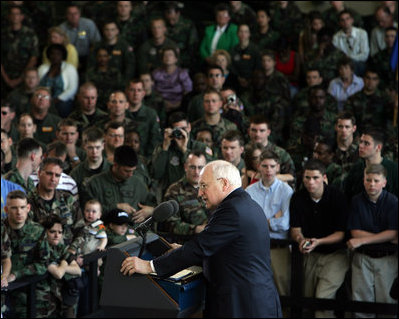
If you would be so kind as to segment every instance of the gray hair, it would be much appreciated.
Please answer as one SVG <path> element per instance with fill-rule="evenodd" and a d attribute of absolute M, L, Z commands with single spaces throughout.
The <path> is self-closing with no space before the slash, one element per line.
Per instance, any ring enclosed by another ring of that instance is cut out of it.
<path fill-rule="evenodd" d="M 208 166 L 211 166 L 212 171 L 214 179 L 222 178 L 226 179 L 230 184 L 236 188 L 240 187 L 242 186 L 242 182 L 239 171 L 234 165 L 229 162 L 222 160 L 216 160 L 207 164 L 204 168 Z"/>

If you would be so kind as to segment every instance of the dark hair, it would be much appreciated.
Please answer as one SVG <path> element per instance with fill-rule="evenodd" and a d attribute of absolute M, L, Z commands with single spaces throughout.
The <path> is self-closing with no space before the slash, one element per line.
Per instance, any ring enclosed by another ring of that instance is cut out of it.
<path fill-rule="evenodd" d="M 56 165 L 63 169 L 64 165 L 64 164 L 60 159 L 51 157 L 44 158 L 40 165 L 40 170 L 42 170 L 48 165 Z"/>
<path fill-rule="evenodd" d="M 393 31 L 397 32 L 398 30 L 398 29 L 392 26 L 393 27 L 388 27 L 385 29 L 385 33 L 388 31 Z"/>
<path fill-rule="evenodd" d="M 175 123 L 182 121 L 187 121 L 185 122 L 189 123 L 188 119 L 187 114 L 183 112 L 178 111 L 176 112 L 171 113 L 168 119 L 168 123 L 170 127 Z"/>
<path fill-rule="evenodd" d="M 28 199 L 27 194 L 24 192 L 20 190 L 13 190 L 15 191 L 10 191 L 7 195 L 7 200 L 18 199 L 23 199 L 27 201 Z"/>
<path fill-rule="evenodd" d="M 207 94 L 214 94 L 218 95 L 221 101 L 223 101 L 223 98 L 220 92 L 220 91 L 217 90 L 213 88 L 208 88 L 203 92 L 203 96 L 205 96 Z"/>
<path fill-rule="evenodd" d="M 52 44 L 47 47 L 46 52 L 47 57 L 49 57 L 51 52 L 54 50 L 57 50 L 61 52 L 62 54 L 62 59 L 65 60 L 67 59 L 67 51 L 64 45 L 60 44 Z"/>
<path fill-rule="evenodd" d="M 333 138 L 330 136 L 319 135 L 316 141 L 319 144 L 323 144 L 327 146 L 328 148 L 328 153 L 330 153 L 330 154 L 334 152 L 334 148 L 335 144 Z"/>
<path fill-rule="evenodd" d="M 266 124 L 270 129 L 269 121 L 264 115 L 258 114 L 259 115 L 254 115 L 250 117 L 250 124 Z"/>
<path fill-rule="evenodd" d="M 366 126 L 362 132 L 363 135 L 367 135 L 371 136 L 374 142 L 374 143 L 383 145 L 385 140 L 385 136 L 383 130 L 381 129 L 369 126 L 367 128 Z"/>
<path fill-rule="evenodd" d="M 84 130 L 82 134 L 82 142 L 85 143 L 89 142 L 93 142 L 100 141 L 98 140 L 104 141 L 104 132 L 99 128 L 95 126 L 91 126 Z"/>
<path fill-rule="evenodd" d="M 225 75 L 224 72 L 224 70 L 220 66 L 212 64 L 213 65 L 209 65 L 206 70 L 206 76 L 208 77 L 211 70 L 216 69 L 220 70 L 223 76 Z"/>
<path fill-rule="evenodd" d="M 342 16 L 342 15 L 347 14 L 349 14 L 352 19 L 353 17 L 353 15 L 351 11 L 346 9 L 340 12 L 338 18 L 339 16 L 339 20 Z"/>
<path fill-rule="evenodd" d="M 24 138 L 18 142 L 17 147 L 17 157 L 23 159 L 21 158 L 26 158 L 33 152 L 35 153 L 41 149 L 41 146 L 35 139 L 26 137 L 28 138 Z"/>
<path fill-rule="evenodd" d="M 367 166 L 364 171 L 364 175 L 371 174 L 376 174 L 383 175 L 386 179 L 387 175 L 387 169 L 381 164 L 372 164 L 368 166 Z"/>
<path fill-rule="evenodd" d="M 329 36 L 327 37 L 332 38 L 334 34 L 334 30 L 328 27 L 322 27 L 317 34 L 317 39 L 319 43 L 320 41 L 324 36 Z"/>
<path fill-rule="evenodd" d="M 54 151 L 57 158 L 62 156 L 67 155 L 68 152 L 67 147 L 63 142 L 59 141 L 54 141 L 48 145 L 46 150 L 46 154 L 48 154 L 52 151 Z"/>
<path fill-rule="evenodd" d="M 41 221 L 41 225 L 47 230 L 51 229 L 55 224 L 61 224 L 63 230 L 64 228 L 64 226 L 61 217 L 53 213 L 52 213 L 49 215 L 44 217 Z"/>
<path fill-rule="evenodd" d="M 173 1 L 167 1 L 163 2 L 163 9 L 164 11 L 175 10 L 177 12 L 181 12 L 181 10 L 184 6 L 184 4 L 183 2 Z"/>
<path fill-rule="evenodd" d="M 14 113 L 16 110 L 16 108 L 14 104 L 11 104 L 11 102 L 7 100 L 2 100 L 1 103 L 1 107 L 8 107 L 11 113 Z"/>
<path fill-rule="evenodd" d="M 346 111 L 340 111 L 342 112 L 338 113 L 336 120 L 336 123 L 338 123 L 338 120 L 351 120 L 352 124 L 352 125 L 356 125 L 356 119 L 352 112 Z"/>
<path fill-rule="evenodd" d="M 131 79 L 127 81 L 125 89 L 128 89 L 131 84 L 136 84 L 141 83 L 144 88 L 144 83 L 141 79 L 137 78 L 132 78 L 134 79 Z M 151 77 L 152 79 L 152 76 L 150 72 Z"/>
<path fill-rule="evenodd" d="M 122 122 L 116 121 L 110 121 L 105 124 L 104 132 L 107 133 L 109 129 L 117 129 L 121 127 L 125 128 L 124 127 L 124 124 Z"/>
<path fill-rule="evenodd" d="M 222 136 L 221 141 L 224 139 L 231 142 L 238 141 L 240 146 L 244 146 L 244 139 L 240 131 L 236 130 L 227 130 Z"/>
<path fill-rule="evenodd" d="M 199 157 L 203 156 L 205 159 L 206 161 L 206 157 L 205 153 L 202 150 L 198 149 L 194 149 L 190 151 L 187 156 L 186 160 L 187 162 L 188 157 L 191 155 L 198 157 Z"/>
<path fill-rule="evenodd" d="M 280 163 L 280 158 L 277 153 L 274 152 L 270 150 L 265 150 L 261 153 L 260 158 L 260 162 L 267 159 L 272 159 L 276 161 L 278 163 Z"/>
<path fill-rule="evenodd" d="M 267 7 L 256 10 L 256 14 L 257 13 L 260 11 L 264 11 L 269 18 L 271 18 L 271 16 L 269 8 L 265 8 Z"/>
<path fill-rule="evenodd" d="M 258 149 L 262 151 L 264 148 L 264 146 L 260 143 L 256 143 L 252 142 L 248 144 L 247 144 L 244 149 L 244 157 L 245 166 L 247 169 L 251 169 L 255 170 L 258 168 L 254 167 L 253 168 L 252 162 L 253 152 Z"/>
<path fill-rule="evenodd" d="M 308 93 L 308 99 L 311 96 L 313 91 L 322 90 L 325 94 L 326 92 L 326 91 L 325 87 L 321 84 L 317 85 L 316 85 L 309 88 Z"/>
<path fill-rule="evenodd" d="M 4 129 L 2 127 L 1 132 L 2 133 L 4 134 L 8 137 L 6 138 L 11 138 L 10 134 Z"/>
<path fill-rule="evenodd" d="M 339 61 L 337 65 L 337 67 L 338 71 L 340 67 L 345 66 L 349 66 L 353 72 L 354 68 L 354 64 L 353 60 L 346 56 L 340 60 Z"/>
<path fill-rule="evenodd" d="M 177 47 L 173 46 L 166 46 L 161 49 L 161 53 L 160 55 L 162 59 L 163 57 L 165 52 L 168 51 L 173 51 L 175 55 L 175 56 L 178 60 L 180 56 L 180 53 Z"/>
<path fill-rule="evenodd" d="M 275 53 L 274 51 L 269 49 L 264 49 L 266 50 L 262 50 L 261 53 L 261 58 L 263 58 L 263 56 L 268 56 L 274 60 L 275 60 Z"/>
<path fill-rule="evenodd" d="M 220 3 L 216 5 L 214 9 L 214 13 L 217 14 L 217 12 L 223 11 L 227 11 L 229 15 L 230 16 L 231 16 L 231 12 L 230 8 L 227 4 L 223 3 Z"/>
<path fill-rule="evenodd" d="M 320 160 L 316 159 L 309 159 L 304 165 L 303 172 L 305 172 L 305 170 L 318 171 L 323 175 L 327 174 L 326 173 L 326 168 L 325 166 Z"/>
<path fill-rule="evenodd" d="M 133 167 L 137 166 L 138 160 L 137 154 L 136 153 L 132 147 L 126 145 L 122 145 L 122 146 L 117 147 L 114 152 L 114 161 L 117 165 L 124 166 Z"/>

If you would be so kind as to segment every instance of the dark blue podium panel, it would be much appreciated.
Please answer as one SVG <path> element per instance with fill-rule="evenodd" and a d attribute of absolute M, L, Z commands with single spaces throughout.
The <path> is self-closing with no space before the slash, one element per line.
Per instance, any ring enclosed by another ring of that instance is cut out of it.
<path fill-rule="evenodd" d="M 125 276 L 120 273 L 121 264 L 127 256 L 138 256 L 142 243 L 142 238 L 136 238 L 129 241 L 114 246 L 109 249 L 105 268 L 104 279 L 100 301 L 101 306 L 108 317 L 184 317 L 200 310 L 204 299 L 204 286 L 201 273 L 196 267 L 190 275 L 186 276 L 180 280 L 162 279 L 155 276 L 135 274 L 131 276 Z M 169 246 L 154 233 L 147 233 L 147 242 L 143 254 L 141 258 L 148 260 L 160 255 L 168 250 Z"/>

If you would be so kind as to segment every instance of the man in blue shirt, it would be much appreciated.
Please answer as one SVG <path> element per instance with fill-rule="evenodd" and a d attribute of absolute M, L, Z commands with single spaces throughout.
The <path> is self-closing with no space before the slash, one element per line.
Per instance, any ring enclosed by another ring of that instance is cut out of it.
<path fill-rule="evenodd" d="M 276 177 L 280 170 L 279 156 L 275 153 L 269 150 L 264 150 L 261 155 L 258 170 L 261 176 L 261 180 L 249 186 L 246 190 L 253 199 L 262 207 L 267 218 L 270 234 L 271 242 L 270 246 L 271 262 L 272 269 L 276 286 L 280 295 L 290 295 L 290 282 L 291 260 L 289 245 L 278 240 L 288 240 L 289 222 L 289 205 L 293 190 L 287 183 L 283 182 Z"/>
<path fill-rule="evenodd" d="M 383 189 L 387 183 L 386 175 L 387 173 L 386 168 L 380 164 L 371 164 L 364 170 L 364 185 L 365 191 L 352 198 L 352 208 L 348 224 L 348 229 L 353 237 L 346 243 L 349 249 L 354 250 L 354 254 L 352 262 L 352 300 L 368 302 L 395 303 L 389 294 L 391 286 L 398 273 L 397 245 L 398 233 L 398 198 L 392 194 Z"/>

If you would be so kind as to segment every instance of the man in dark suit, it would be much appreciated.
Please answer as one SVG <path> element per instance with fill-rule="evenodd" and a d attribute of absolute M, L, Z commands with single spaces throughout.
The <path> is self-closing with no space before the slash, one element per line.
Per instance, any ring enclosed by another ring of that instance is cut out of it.
<path fill-rule="evenodd" d="M 204 230 L 185 245 L 151 261 L 145 261 L 135 257 L 127 257 L 122 264 L 121 271 L 124 275 L 136 273 L 146 274 L 154 272 L 163 277 L 169 276 L 189 266 L 202 264 L 207 290 L 204 317 L 281 317 L 281 309 L 278 294 L 274 284 L 270 263 L 270 249 L 268 225 L 266 217 L 261 208 L 241 187 L 241 180 L 239 172 L 235 166 L 225 161 L 213 161 L 205 166 L 201 173 L 199 184 L 199 195 L 205 202 L 208 209 L 214 210 L 212 216 Z"/>

